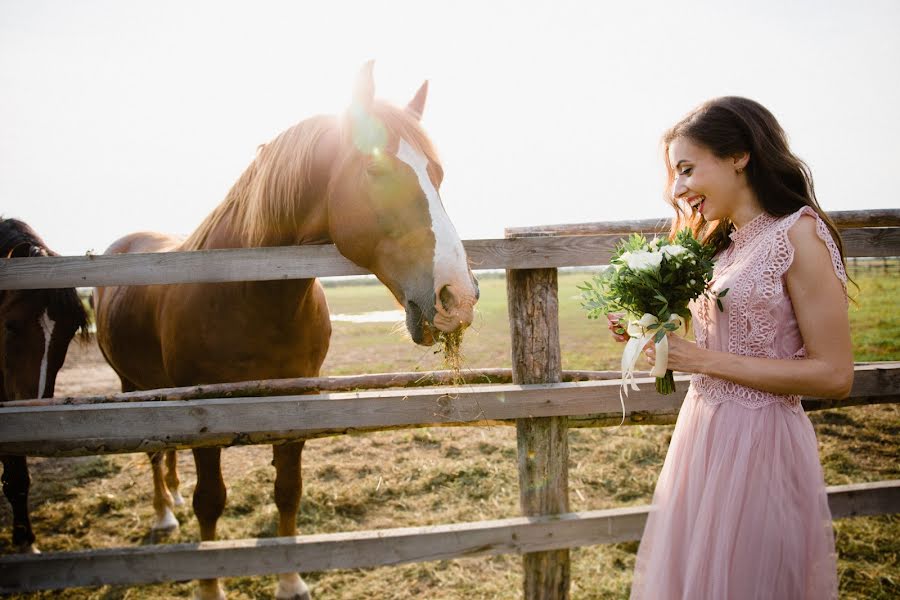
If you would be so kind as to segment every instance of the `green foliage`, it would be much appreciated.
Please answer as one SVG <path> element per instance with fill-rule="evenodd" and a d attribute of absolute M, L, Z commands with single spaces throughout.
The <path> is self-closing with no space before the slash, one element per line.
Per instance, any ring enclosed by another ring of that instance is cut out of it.
<path fill-rule="evenodd" d="M 664 324 L 671 314 L 677 314 L 686 321 L 690 319 L 689 303 L 703 294 L 715 298 L 719 309 L 723 309 L 720 299 L 727 293 L 727 289 L 716 294 L 709 289 L 713 268 L 713 247 L 701 244 L 686 227 L 677 233 L 672 240 L 657 238 L 649 242 L 643 235 L 635 233 L 618 244 L 607 269 L 592 279 L 578 286 L 582 293 L 582 306 L 594 320 L 610 312 L 624 311 L 636 319 L 648 313 L 656 316 L 660 323 L 647 329 L 664 328 L 670 332 L 676 328 L 670 324 Z M 661 338 L 665 333 L 661 329 L 657 336 Z"/>

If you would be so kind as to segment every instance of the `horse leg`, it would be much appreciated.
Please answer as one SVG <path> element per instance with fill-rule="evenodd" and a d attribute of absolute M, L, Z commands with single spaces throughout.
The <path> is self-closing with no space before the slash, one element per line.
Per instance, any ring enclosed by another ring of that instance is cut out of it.
<path fill-rule="evenodd" d="M 294 442 L 273 446 L 273 464 L 276 470 L 275 487 L 274 492 L 276 505 L 279 513 L 278 536 L 294 536 L 297 532 L 296 520 L 298 514 L 302 489 L 301 466 L 301 456 L 305 441 Z M 309 588 L 297 573 L 279 574 L 279 582 L 276 593 L 276 600 L 311 600 Z"/>
<path fill-rule="evenodd" d="M 31 526 L 28 509 L 28 497 L 30 486 L 30 478 L 25 456 L 1 456 L 0 460 L 3 465 L 2 486 L 4 494 L 11 504 L 13 515 L 13 545 L 23 553 L 40 553 L 34 545 L 35 538 Z"/>
<path fill-rule="evenodd" d="M 175 507 L 180 507 L 184 505 L 184 500 L 179 491 L 180 481 L 177 471 L 177 454 L 175 450 L 170 450 L 165 453 L 166 467 L 166 471 L 165 480 L 166 486 L 172 496 Z"/>
<path fill-rule="evenodd" d="M 201 540 L 207 541 L 216 540 L 216 529 L 217 521 L 224 510 L 227 494 L 221 472 L 221 448 L 193 448 L 196 469 L 197 481 L 193 496 L 193 508 L 199 524 Z M 224 600 L 225 595 L 217 579 L 200 580 L 194 597 L 198 600 Z"/>
<path fill-rule="evenodd" d="M 155 519 L 151 529 L 151 538 L 161 535 L 166 535 L 178 529 L 179 525 L 178 521 L 174 514 L 175 502 L 167 487 L 165 482 L 162 462 L 163 458 L 163 452 L 149 452 L 148 456 L 150 460 L 153 482 L 153 499 L 152 503 L 155 513 Z M 137 390 L 137 386 L 131 381 L 120 375 L 121 389 L 125 393 Z"/>
<path fill-rule="evenodd" d="M 167 487 L 164 477 L 163 463 L 164 455 L 163 451 L 148 453 L 150 459 L 153 479 L 153 505 L 155 512 L 155 521 L 151 529 L 152 534 L 168 534 L 179 528 L 179 524 L 174 514 L 174 500 Z"/>
<path fill-rule="evenodd" d="M 153 482 L 153 499 L 152 503 L 155 513 L 155 520 L 151 528 L 151 537 L 168 534 L 178 529 L 179 525 L 178 521 L 174 514 L 175 500 L 168 490 L 164 476 L 162 461 L 164 452 L 149 452 L 148 456 L 150 460 Z M 120 375 L 121 389 L 125 393 L 137 390 L 137 386 L 131 381 Z"/>

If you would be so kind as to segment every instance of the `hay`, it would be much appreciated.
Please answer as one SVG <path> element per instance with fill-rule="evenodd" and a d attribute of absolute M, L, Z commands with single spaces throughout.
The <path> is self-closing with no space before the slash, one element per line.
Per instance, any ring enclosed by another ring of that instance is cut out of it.
<path fill-rule="evenodd" d="M 443 368 L 452 372 L 452 385 L 459 386 L 465 383 L 461 373 L 463 368 L 464 358 L 461 349 L 463 335 L 462 331 L 450 332 L 452 333 L 441 332 L 438 337 L 439 351 L 442 355 Z"/>

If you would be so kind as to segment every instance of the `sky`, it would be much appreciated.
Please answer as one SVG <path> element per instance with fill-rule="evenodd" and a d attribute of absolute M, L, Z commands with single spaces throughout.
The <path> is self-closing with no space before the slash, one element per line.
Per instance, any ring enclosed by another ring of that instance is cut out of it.
<path fill-rule="evenodd" d="M 627 2 L 428 1 L 302 2 L 0 0 L 0 215 L 26 220 L 55 251 L 68 256 L 102 251 L 117 238 L 140 229 L 188 235 L 220 201 L 253 158 L 257 147 L 308 116 L 346 110 L 360 66 L 374 58 L 376 95 L 403 106 L 427 78 L 430 88 L 423 123 L 445 166 L 442 200 L 462 239 L 501 238 L 505 227 L 664 217 L 671 211 L 663 200 L 662 133 L 697 104 L 719 95 L 744 95 L 765 104 L 781 122 L 795 152 L 811 166 L 820 203 L 825 210 L 900 208 L 894 174 L 900 161 L 900 11 L 898 0 L 700 2 L 683 0 Z"/>

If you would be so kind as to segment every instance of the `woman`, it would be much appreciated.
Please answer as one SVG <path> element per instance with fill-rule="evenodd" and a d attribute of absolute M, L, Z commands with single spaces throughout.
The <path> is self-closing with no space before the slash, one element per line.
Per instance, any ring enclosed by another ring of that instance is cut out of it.
<path fill-rule="evenodd" d="M 631 597 L 654 599 L 820 599 L 837 597 L 836 560 L 831 519 L 814 431 L 799 402 L 801 395 L 842 399 L 849 394 L 853 377 L 853 358 L 847 313 L 846 276 L 840 236 L 815 199 L 810 171 L 789 149 L 784 132 L 770 112 L 752 100 L 728 96 L 704 103 L 664 135 L 670 201 L 676 211 L 673 231 L 689 225 L 701 239 L 717 248 L 712 291 L 728 290 L 722 312 L 705 296 L 691 304 L 696 344 L 670 334 L 668 367 L 693 374 L 655 491 L 653 505 L 638 552 Z M 644 351 L 653 363 L 652 344 Z"/>

